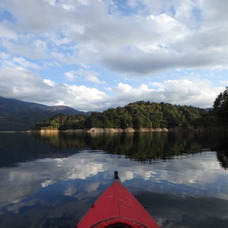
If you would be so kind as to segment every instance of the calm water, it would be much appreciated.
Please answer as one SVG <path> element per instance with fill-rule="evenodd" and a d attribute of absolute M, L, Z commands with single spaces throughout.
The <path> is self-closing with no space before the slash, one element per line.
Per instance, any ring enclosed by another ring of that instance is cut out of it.
<path fill-rule="evenodd" d="M 21 134 L 0 134 L 0 228 L 27 227 L 73 227 L 84 214 L 94 201 L 109 185 L 112 179 L 114 170 L 118 170 L 123 184 L 147 209 L 161 227 L 205 227 L 218 228 L 227 227 L 228 221 L 228 144 L 226 136 L 201 135 L 190 135 L 167 133 L 148 133 L 144 134 L 124 134 L 92 136 L 86 135 L 65 135 L 45 136 Z"/>

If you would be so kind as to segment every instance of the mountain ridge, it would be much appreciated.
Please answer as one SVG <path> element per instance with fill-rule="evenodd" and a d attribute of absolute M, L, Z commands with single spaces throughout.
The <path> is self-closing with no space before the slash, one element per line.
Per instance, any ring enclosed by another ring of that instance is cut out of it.
<path fill-rule="evenodd" d="M 68 106 L 61 105 L 59 106 L 49 106 L 33 102 L 28 102 L 16 99 L 11 98 L 7 98 L 0 96 L 0 131 L 28 130 L 32 126 L 36 123 L 57 114 L 72 115 L 80 114 L 85 115 L 90 114 L 85 112 L 76 110 Z"/>

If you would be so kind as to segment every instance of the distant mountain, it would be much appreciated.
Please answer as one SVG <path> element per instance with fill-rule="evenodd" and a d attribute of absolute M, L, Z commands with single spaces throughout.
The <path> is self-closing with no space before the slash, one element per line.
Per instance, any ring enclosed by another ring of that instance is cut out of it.
<path fill-rule="evenodd" d="M 21 130 L 26 130 L 28 129 L 36 123 L 57 114 L 72 115 L 80 114 L 84 115 L 89 114 L 84 112 L 79 111 L 67 106 L 48 106 L 36 103 L 22 101 L 15 99 L 5 98 L 0 96 L 0 131 Z"/>

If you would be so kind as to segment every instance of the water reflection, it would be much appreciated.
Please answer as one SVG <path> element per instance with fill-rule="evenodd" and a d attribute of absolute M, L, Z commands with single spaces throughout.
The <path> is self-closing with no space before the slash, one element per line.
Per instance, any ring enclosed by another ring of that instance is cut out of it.
<path fill-rule="evenodd" d="M 160 196 L 160 198 L 167 197 L 169 200 L 178 201 L 183 198 L 183 204 L 192 203 L 191 199 L 197 198 L 206 204 L 211 200 L 217 202 L 215 198 L 228 201 L 227 182 L 224 182 L 227 174 L 225 170 L 221 169 L 219 165 L 215 160 L 215 153 L 211 152 L 207 152 L 193 156 L 184 156 L 177 158 L 164 162 L 160 160 L 152 164 L 143 164 L 115 155 L 111 156 L 100 152 L 82 151 L 82 152 L 71 156 L 67 158 L 57 159 L 43 159 L 19 164 L 17 167 L 2 168 L 0 174 L 1 183 L 0 186 L 0 214 L 5 214 L 6 217 L 19 214 L 26 215 L 35 209 L 35 213 L 43 208 L 50 209 L 49 213 L 53 213 L 53 209 L 59 210 L 73 204 L 75 208 L 71 213 L 75 213 L 72 221 L 80 217 L 79 207 L 83 202 L 85 211 L 93 201 L 108 185 L 112 177 L 113 170 L 118 169 L 121 174 L 121 179 L 125 186 L 130 190 L 149 206 L 152 214 L 162 223 L 167 220 L 167 215 L 159 214 L 161 209 L 164 205 L 158 205 L 156 197 Z M 179 209 L 171 215 L 168 215 L 173 219 Z M 144 199 L 145 195 L 142 191 L 148 194 L 148 200 Z M 171 207 L 175 205 L 169 205 L 166 210 Z M 219 213 L 225 213 L 222 209 Z M 74 214 L 70 214 L 70 218 L 72 218 Z M 186 204 L 183 208 L 187 209 Z M 156 206 L 156 211 L 154 207 L 154 203 Z M 65 214 L 63 210 L 61 213 Z"/>
<path fill-rule="evenodd" d="M 105 136 L 79 135 L 32 136 L 26 135 L 0 135 L 1 140 L 1 154 L 0 183 L 0 227 L 73 227 L 93 202 L 104 190 L 110 184 L 114 170 L 119 170 L 122 182 L 143 204 L 162 227 L 227 227 L 228 218 L 228 183 L 227 178 L 226 147 L 220 146 L 221 138 L 207 138 L 196 135 L 185 137 L 172 134 L 138 134 L 124 135 Z M 212 147 L 218 152 L 212 151 Z M 10 153 L 13 161 L 10 161 Z"/>
<path fill-rule="evenodd" d="M 24 162 L 36 159 L 49 158 L 58 158 L 67 157 L 70 155 L 75 153 L 80 150 L 80 146 L 79 148 L 76 147 L 72 149 L 71 147 L 61 150 L 60 144 L 61 138 L 57 138 L 58 142 L 54 145 L 58 145 L 58 147 L 53 146 L 53 142 L 50 145 L 45 142 L 46 140 L 43 142 L 43 138 L 39 136 L 39 139 L 27 134 L 19 133 L 17 134 L 0 134 L 0 167 L 10 166 L 14 166 L 19 162 Z M 50 140 L 52 141 L 53 137 L 51 136 Z"/>
<path fill-rule="evenodd" d="M 50 145 L 54 148 L 62 149 L 71 148 L 76 148 L 98 150 L 103 150 L 111 154 L 119 154 L 138 161 L 144 161 L 148 162 L 157 159 L 168 159 L 178 155 L 199 153 L 206 149 L 210 148 L 210 150 L 217 151 L 217 157 L 222 167 L 226 169 L 228 166 L 228 144 L 226 135 L 200 134 L 176 133 L 146 133 L 124 134 L 114 134 L 108 135 L 104 134 L 84 135 L 64 134 L 48 135 L 32 135 L 38 141 L 42 141 L 43 144 Z"/>
<path fill-rule="evenodd" d="M 66 134 L 44 135 L 35 134 L 31 135 L 23 134 L 0 134 L 0 167 L 11 166 L 19 162 L 35 159 L 50 157 L 53 158 L 58 158 L 67 157 L 82 150 L 101 150 L 107 152 L 105 153 L 124 155 L 128 158 L 144 162 L 151 162 L 155 159 L 161 159 L 166 160 L 178 155 L 199 153 L 206 149 L 209 149 L 217 152 L 217 158 L 221 166 L 226 169 L 228 166 L 228 146 L 227 137 L 222 135 L 214 135 L 210 134 L 206 135 L 192 134 L 156 133 L 142 133 L 140 134 L 122 134 L 100 135 Z"/>
<path fill-rule="evenodd" d="M 166 162 L 158 161 L 152 164 L 142 164 L 117 156 L 110 156 L 101 152 L 92 153 L 89 151 L 84 151 L 66 158 L 59 159 L 52 159 L 48 158 L 24 163 L 20 163 L 17 167 L 2 168 L 0 173 L 1 181 L 1 186 L 0 203 L 2 204 L 17 201 L 24 197 L 35 192 L 39 188 L 43 188 L 61 182 L 72 180 L 86 180 L 99 174 L 102 178 L 101 183 L 112 181 L 112 173 L 115 169 L 120 170 L 122 182 L 129 181 L 133 181 L 137 180 L 138 185 L 148 187 L 154 191 L 167 193 L 171 187 L 175 194 L 180 191 L 183 194 L 191 194 L 200 195 L 196 192 L 199 190 L 201 195 L 213 196 L 220 198 L 226 198 L 225 187 L 226 183 L 219 183 L 219 178 L 227 176 L 226 171 L 221 169 L 218 163 L 215 163 L 216 155 L 212 152 L 203 153 L 193 156 L 183 156 L 180 158 L 175 158 Z M 214 186 L 221 186 L 215 189 Z M 207 174 L 205 176 L 205 170 L 207 170 Z M 68 188 L 67 192 L 71 191 Z M 94 182 L 92 184 L 98 184 Z"/>

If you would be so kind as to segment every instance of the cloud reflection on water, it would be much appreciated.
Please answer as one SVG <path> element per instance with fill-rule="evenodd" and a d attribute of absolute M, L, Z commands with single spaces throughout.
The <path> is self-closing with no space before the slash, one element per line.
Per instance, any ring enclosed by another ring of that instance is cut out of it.
<path fill-rule="evenodd" d="M 227 171 L 220 166 L 214 152 L 207 152 L 191 155 L 178 156 L 167 160 L 155 160 L 151 162 L 140 162 L 127 158 L 123 155 L 114 155 L 106 154 L 102 151 L 96 151 L 85 150 L 65 158 L 49 158 L 39 159 L 27 162 L 19 163 L 14 167 L 6 167 L 0 168 L 0 219 L 2 215 L 6 223 L 0 224 L 4 227 L 9 227 L 19 221 L 25 226 L 26 222 L 37 225 L 30 217 L 35 216 L 38 222 L 43 224 L 42 227 L 52 227 L 45 223 L 53 222 L 57 227 L 62 222 L 74 224 L 75 220 L 79 219 L 92 203 L 103 191 L 111 182 L 114 169 L 119 171 L 123 183 L 143 203 L 148 206 L 148 210 L 159 222 L 162 227 L 172 227 L 170 224 L 175 224 L 173 227 L 177 227 L 178 223 L 194 224 L 192 217 L 201 210 L 207 210 L 208 205 L 212 204 L 214 208 L 205 212 L 205 216 L 198 218 L 205 220 L 206 214 L 211 217 L 215 216 L 223 221 L 227 216 L 224 208 L 228 199 L 228 194 Z M 199 207 L 199 210 L 195 212 L 194 206 Z M 14 217 L 11 219 L 12 213 Z"/>
<path fill-rule="evenodd" d="M 153 163 L 141 163 L 127 159 L 122 156 L 109 155 L 101 152 L 96 152 L 92 153 L 88 151 L 84 151 L 66 158 L 58 158 L 54 159 L 50 158 L 42 159 L 19 164 L 15 167 L 0 168 L 0 203 L 5 204 L 18 202 L 32 194 L 36 193 L 40 188 L 44 188 L 51 185 L 72 180 L 83 180 L 86 182 L 88 178 L 93 178 L 99 174 L 99 181 L 89 185 L 85 185 L 86 188 L 97 189 L 101 183 L 109 183 L 112 177 L 112 173 L 115 169 L 119 170 L 121 176 L 121 180 L 131 187 L 136 187 L 142 189 L 149 189 L 154 192 L 168 192 L 173 194 L 178 193 L 183 194 L 211 196 L 219 198 L 228 199 L 228 191 L 227 193 L 228 184 L 225 180 L 227 174 L 226 170 L 222 169 L 216 160 L 216 155 L 212 152 L 206 152 L 201 154 L 184 156 L 165 161 L 158 160 Z M 78 193 L 72 185 L 66 185 L 66 189 L 64 190 L 63 194 L 71 196 Z"/>

